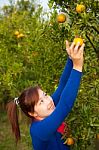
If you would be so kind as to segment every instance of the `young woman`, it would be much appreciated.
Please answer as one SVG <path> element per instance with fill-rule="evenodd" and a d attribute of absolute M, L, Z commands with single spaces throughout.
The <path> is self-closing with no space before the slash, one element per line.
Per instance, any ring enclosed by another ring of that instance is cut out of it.
<path fill-rule="evenodd" d="M 28 117 L 32 118 L 32 122 L 30 128 L 30 134 L 32 139 L 33 149 L 36 150 L 68 150 L 71 148 L 70 147 L 66 145 L 62 139 L 61 140 L 62 135 L 60 132 L 60 128 L 62 123 L 66 117 L 67 117 L 73 106 L 77 95 L 80 84 L 82 74 L 83 62 L 83 54 L 84 46 L 86 45 L 79 46 L 80 44 L 79 42 L 76 46 L 73 42 L 70 46 L 68 41 L 66 41 L 66 49 L 69 56 L 63 72 L 61 76 L 60 81 L 58 87 L 54 93 L 50 96 L 45 93 L 40 87 L 31 87 L 23 91 L 21 95 L 14 101 L 9 102 L 7 106 L 7 109 L 10 121 L 12 126 L 12 130 L 14 133 L 17 141 L 19 140 L 20 136 L 20 132 L 18 123 L 18 119 L 16 111 L 17 109 L 17 105 L 20 105 L 19 106 L 22 110 Z"/>

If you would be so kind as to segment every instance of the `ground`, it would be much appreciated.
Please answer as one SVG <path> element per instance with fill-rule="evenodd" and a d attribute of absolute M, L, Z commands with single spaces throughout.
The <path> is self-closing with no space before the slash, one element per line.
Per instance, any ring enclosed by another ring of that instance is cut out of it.
<path fill-rule="evenodd" d="M 29 132 L 29 126 L 26 121 L 24 124 L 24 120 L 22 123 L 22 120 L 20 124 L 21 132 L 21 137 L 22 137 L 20 142 L 19 142 L 17 146 L 16 146 L 15 142 L 11 129 L 11 127 L 8 121 L 6 112 L 2 111 L 0 111 L 0 150 L 33 150 L 32 148 L 30 135 Z"/>

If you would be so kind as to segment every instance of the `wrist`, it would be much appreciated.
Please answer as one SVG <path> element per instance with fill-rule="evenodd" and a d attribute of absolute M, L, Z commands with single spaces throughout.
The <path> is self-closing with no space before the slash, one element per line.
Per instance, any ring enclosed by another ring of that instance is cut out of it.
<path fill-rule="evenodd" d="M 76 71 L 82 72 L 83 68 L 83 66 L 73 66 L 73 69 L 78 70 Z"/>
<path fill-rule="evenodd" d="M 67 56 L 70 57 L 68 58 L 72 60 L 71 56 Z"/>

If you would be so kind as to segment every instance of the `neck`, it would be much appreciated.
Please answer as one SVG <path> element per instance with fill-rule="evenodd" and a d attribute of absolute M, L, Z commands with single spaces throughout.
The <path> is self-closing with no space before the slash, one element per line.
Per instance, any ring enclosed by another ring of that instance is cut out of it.
<path fill-rule="evenodd" d="M 44 118 L 38 116 L 36 117 L 35 118 L 36 121 L 40 121 L 44 119 Z"/>

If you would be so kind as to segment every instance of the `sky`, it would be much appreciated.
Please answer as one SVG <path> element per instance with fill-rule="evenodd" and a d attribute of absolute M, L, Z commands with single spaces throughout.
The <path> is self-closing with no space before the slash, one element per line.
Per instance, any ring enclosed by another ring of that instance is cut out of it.
<path fill-rule="evenodd" d="M 48 0 L 37 0 L 38 4 L 40 3 L 43 7 L 43 8 L 46 12 L 48 9 L 48 4 L 47 6 Z M 1 7 L 8 4 L 9 2 L 9 0 L 0 0 L 0 7 Z"/>

